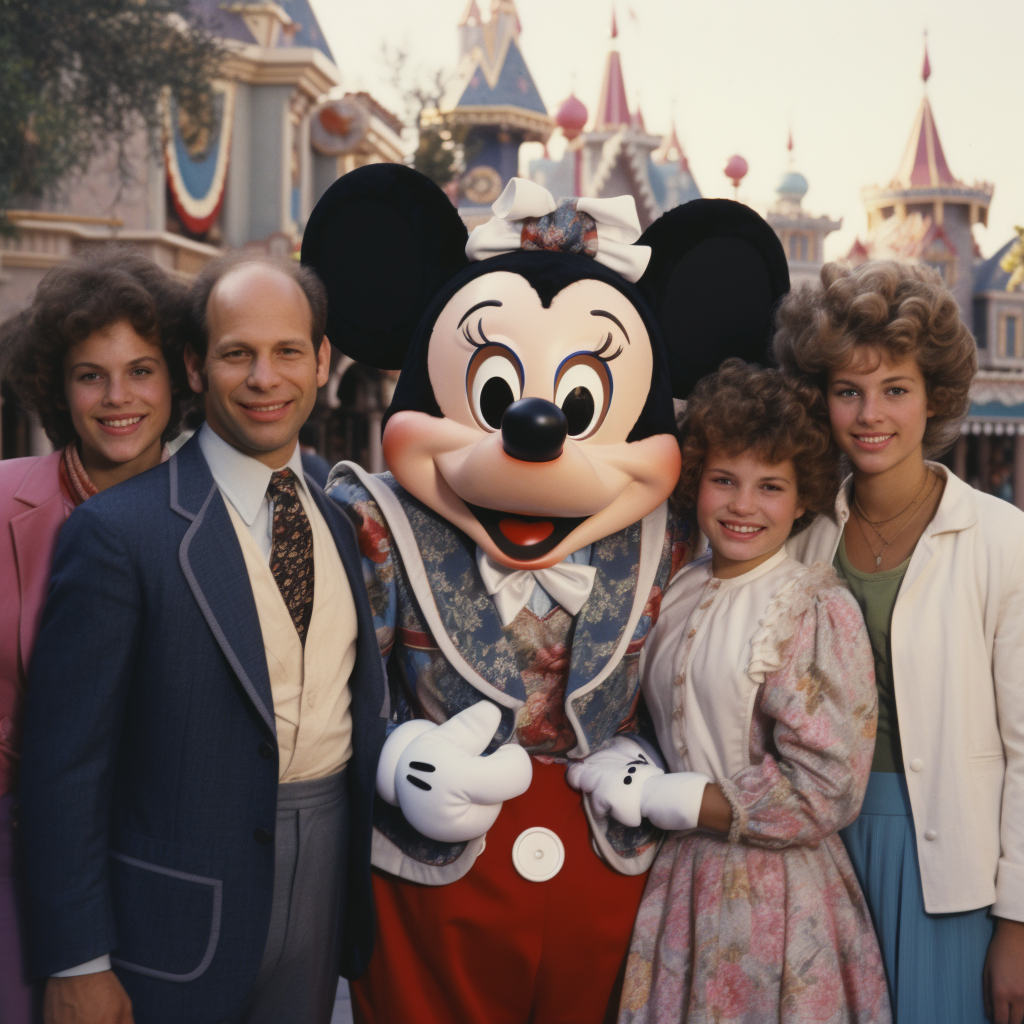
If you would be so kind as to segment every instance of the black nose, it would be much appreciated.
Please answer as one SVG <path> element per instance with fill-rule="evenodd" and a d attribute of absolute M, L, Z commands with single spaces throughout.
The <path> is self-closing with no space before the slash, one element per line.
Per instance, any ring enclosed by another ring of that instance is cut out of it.
<path fill-rule="evenodd" d="M 568 423 L 563 411 L 551 402 L 538 398 L 525 398 L 512 403 L 505 411 L 501 421 L 502 442 L 505 452 L 513 458 L 530 462 L 548 462 L 557 459 L 561 454 L 564 442 L 568 432 Z"/>

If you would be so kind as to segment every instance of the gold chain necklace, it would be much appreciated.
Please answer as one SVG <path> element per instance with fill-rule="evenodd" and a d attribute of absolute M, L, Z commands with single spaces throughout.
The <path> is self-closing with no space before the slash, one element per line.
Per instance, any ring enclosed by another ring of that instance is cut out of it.
<path fill-rule="evenodd" d="M 855 497 L 854 504 L 857 514 L 856 519 L 864 540 L 875 559 L 876 571 L 880 567 L 884 554 L 887 549 L 915 519 L 917 513 L 930 496 L 933 491 L 938 478 L 929 472 L 932 482 L 927 493 L 907 521 L 888 542 L 873 523 L 864 515 Z M 876 555 L 872 544 L 863 527 L 862 519 L 870 525 L 873 531 L 883 543 L 881 551 Z M 891 519 L 882 521 L 882 523 L 892 521 Z M 910 505 L 903 509 L 905 513 Z"/>
<path fill-rule="evenodd" d="M 854 503 L 858 513 L 864 521 L 873 526 L 884 525 L 897 519 L 905 513 L 918 499 L 928 483 L 930 478 L 934 479 L 932 474 L 925 467 L 925 477 L 921 486 L 909 503 L 899 512 L 893 516 L 887 519 L 877 520 L 871 520 L 864 512 L 855 493 L 854 494 Z"/>

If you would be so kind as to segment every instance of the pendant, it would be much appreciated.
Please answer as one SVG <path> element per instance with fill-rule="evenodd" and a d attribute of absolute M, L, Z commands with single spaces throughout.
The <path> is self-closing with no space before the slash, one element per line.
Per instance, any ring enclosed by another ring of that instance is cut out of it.
<path fill-rule="evenodd" d="M 882 556 L 878 555 L 876 558 L 876 568 L 880 566 L 882 560 Z"/>

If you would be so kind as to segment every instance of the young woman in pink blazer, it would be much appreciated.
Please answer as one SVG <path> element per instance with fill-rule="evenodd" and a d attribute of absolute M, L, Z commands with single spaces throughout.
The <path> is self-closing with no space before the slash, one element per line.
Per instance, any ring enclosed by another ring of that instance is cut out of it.
<path fill-rule="evenodd" d="M 11 384 L 19 401 L 37 413 L 56 451 L 45 456 L 0 461 L 0 637 L 0 1019 L 7 1024 L 28 1024 L 32 1017 L 32 988 L 25 976 L 22 957 L 16 834 L 20 728 L 29 664 L 48 588 L 52 559 L 59 531 L 75 507 L 92 495 L 157 465 L 180 420 L 178 393 L 188 394 L 178 339 L 186 291 L 146 257 L 116 248 L 93 258 L 70 261 L 54 269 L 41 281 L 31 306 L 0 326 L 0 375 Z"/>

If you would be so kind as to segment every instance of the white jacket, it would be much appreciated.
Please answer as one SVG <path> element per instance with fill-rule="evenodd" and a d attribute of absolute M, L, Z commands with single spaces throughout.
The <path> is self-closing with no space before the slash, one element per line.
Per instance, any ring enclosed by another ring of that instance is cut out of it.
<path fill-rule="evenodd" d="M 993 915 L 1024 922 L 1024 513 L 1004 501 L 971 488 L 939 464 L 928 464 L 947 479 L 940 505 L 914 551 L 894 607 L 891 636 L 892 670 L 906 778 L 913 814 L 926 911 L 932 913 L 958 912 L 992 905 Z M 852 478 L 847 479 L 836 503 L 838 524 L 823 516 L 787 543 L 788 552 L 803 562 L 832 561 L 849 514 L 847 500 Z"/>

